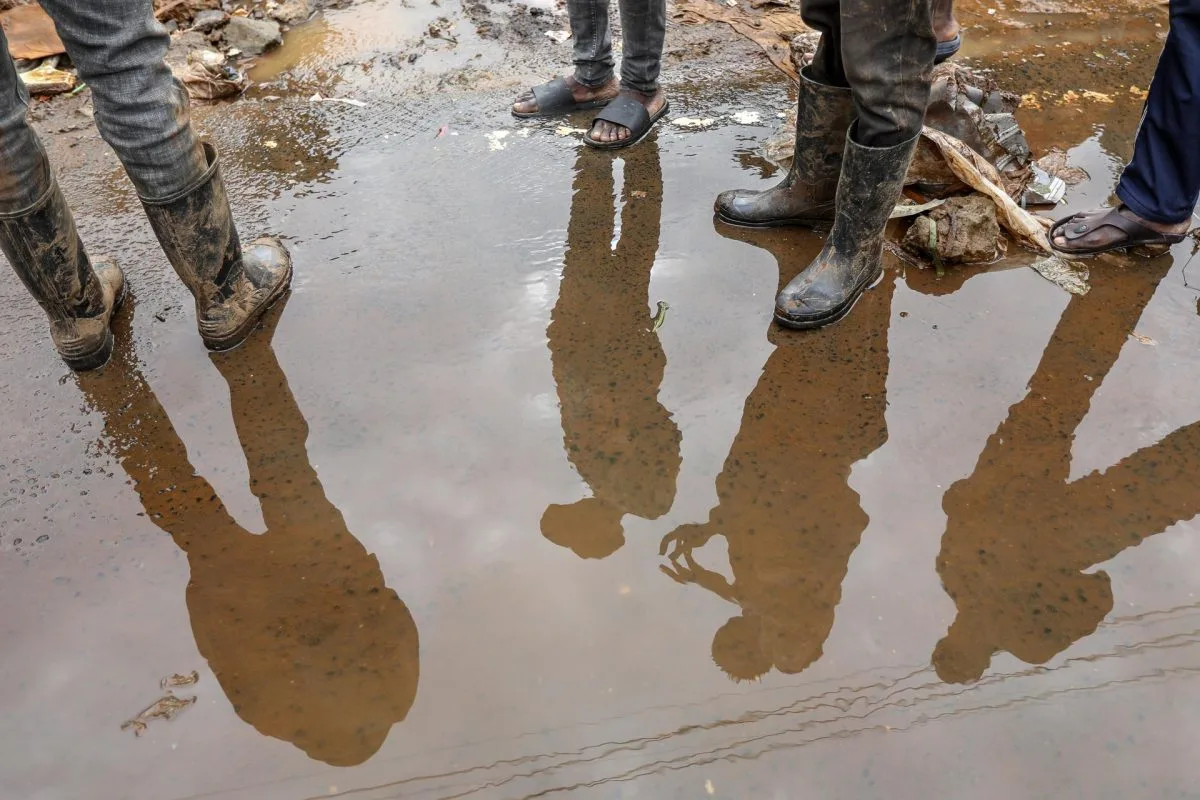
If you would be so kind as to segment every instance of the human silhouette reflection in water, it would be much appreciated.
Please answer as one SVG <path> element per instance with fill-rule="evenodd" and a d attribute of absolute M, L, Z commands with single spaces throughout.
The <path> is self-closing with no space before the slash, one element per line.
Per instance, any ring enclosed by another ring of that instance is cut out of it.
<path fill-rule="evenodd" d="M 229 386 L 234 422 L 248 466 L 251 492 L 259 499 L 267 531 L 259 536 L 247 532 L 231 517 L 209 483 L 194 471 L 183 444 L 137 365 L 130 344 L 121 345 L 104 371 L 78 377 L 89 403 L 104 415 L 107 444 L 131 479 L 149 518 L 187 554 L 191 574 L 185 596 L 197 645 L 239 716 L 264 735 L 290 742 L 314 759 L 335 766 L 360 765 L 379 750 L 393 725 L 406 717 L 416 697 L 419 669 L 418 631 L 408 608 L 386 584 L 378 562 L 347 529 L 341 513 L 327 498 L 304 448 L 309 430 L 271 348 L 269 331 L 262 331 L 236 352 L 210 356 Z M 117 342 L 132 342 L 127 330 Z"/>
<path fill-rule="evenodd" d="M 547 332 L 559 399 L 566 454 L 593 494 L 570 505 L 550 505 L 541 520 L 544 537 L 584 558 L 606 558 L 624 544 L 622 520 L 625 514 L 653 520 L 671 510 L 680 466 L 680 431 L 657 397 L 667 361 L 649 310 L 649 281 L 658 249 L 663 188 L 657 140 L 653 137 L 623 156 L 623 183 L 620 239 L 615 243 L 613 158 L 589 148 L 580 147 L 560 290 Z"/>
<path fill-rule="evenodd" d="M 954 484 L 943 498 L 947 527 L 937 565 L 945 589 L 957 605 L 957 617 L 933 653 L 933 663 L 942 680 L 961 684 L 981 678 L 996 652 L 1005 651 L 1030 664 L 1042 664 L 1094 631 L 1114 606 L 1108 574 L 1086 571 L 1176 523 L 1200 513 L 1200 423 L 1191 424 L 1126 457 L 1113 466 L 1069 482 L 1073 434 L 1087 414 L 1091 399 L 1112 367 L 1170 263 L 1166 258 L 1137 269 L 1096 272 L 1089 295 L 1070 299 L 1024 396 L 988 441 L 971 476 Z"/>
<path fill-rule="evenodd" d="M 820 332 L 792 332 L 772 325 L 768 337 L 775 347 L 745 405 L 741 426 L 716 484 L 719 501 L 706 523 L 683 525 L 663 540 L 663 553 L 670 551 L 671 565 L 663 569 L 679 582 L 696 584 L 739 606 L 741 611 L 717 631 L 712 644 L 712 658 L 727 675 L 736 680 L 758 680 L 773 668 L 790 675 L 801 672 L 818 659 L 831 629 L 849 559 L 869 521 L 848 481 L 853 464 L 877 450 L 887 439 L 885 416 L 890 309 L 895 283 L 894 271 L 886 269 L 882 284 L 864 295 L 855 314 Z M 775 255 L 781 267 L 780 287 L 813 258 L 821 244 L 815 237 L 745 232 L 719 225 L 721 234 L 764 247 Z M 700 565 L 693 552 L 716 534 L 726 537 L 733 580 Z"/>

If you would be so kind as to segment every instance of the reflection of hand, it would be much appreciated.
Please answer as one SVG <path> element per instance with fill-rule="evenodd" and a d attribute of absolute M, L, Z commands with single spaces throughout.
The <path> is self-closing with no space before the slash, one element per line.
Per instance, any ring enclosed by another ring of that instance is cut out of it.
<path fill-rule="evenodd" d="M 695 584 L 730 602 L 737 602 L 735 590 L 724 575 L 701 566 L 694 558 L 693 551 L 702 546 L 714 535 L 707 525 L 682 525 L 663 539 L 660 550 L 660 555 L 668 555 L 671 565 L 660 565 L 660 570 L 680 584 Z M 681 558 L 685 564 L 678 563 Z M 669 547 L 671 552 L 667 554 Z"/>
<path fill-rule="evenodd" d="M 699 583 L 698 573 L 704 573 L 708 572 L 695 561 L 690 551 L 682 554 L 687 566 L 679 564 L 677 560 L 678 554 L 671 555 L 671 565 L 662 564 L 659 568 L 662 572 L 670 577 L 678 583 L 682 584 Z"/>
<path fill-rule="evenodd" d="M 677 561 L 681 557 L 685 557 L 690 560 L 692 551 L 704 545 L 712 537 L 713 533 L 706 525 L 692 524 L 687 524 L 678 527 L 672 532 L 663 537 L 660 546 L 660 556 L 667 556 L 678 567 Z"/>

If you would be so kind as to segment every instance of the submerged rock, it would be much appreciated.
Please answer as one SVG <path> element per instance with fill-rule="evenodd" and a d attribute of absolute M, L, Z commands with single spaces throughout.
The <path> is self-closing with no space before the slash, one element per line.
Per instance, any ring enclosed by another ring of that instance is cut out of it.
<path fill-rule="evenodd" d="M 927 214 L 917 218 L 902 242 L 907 250 L 932 258 L 936 253 L 944 263 L 974 263 L 992 261 L 998 256 L 1001 232 L 994 203 L 989 199 L 980 195 L 952 198 Z"/>

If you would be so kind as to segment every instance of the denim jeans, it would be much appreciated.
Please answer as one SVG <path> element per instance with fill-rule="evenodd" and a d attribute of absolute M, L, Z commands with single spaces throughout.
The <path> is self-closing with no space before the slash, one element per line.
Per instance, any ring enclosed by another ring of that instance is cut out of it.
<path fill-rule="evenodd" d="M 153 16 L 152 0 L 41 0 L 41 5 L 51 17 L 82 81 L 92 89 L 96 126 L 122 162 L 140 197 L 151 200 L 171 196 L 194 185 L 208 167 L 201 146 L 190 126 L 186 91 L 163 62 L 170 38 Z M 0 213 L 13 214 L 34 204 L 47 190 L 50 174 L 43 147 L 26 121 L 28 95 L 8 54 L 7 42 L 0 31 L 0 170 Z"/>
<path fill-rule="evenodd" d="M 623 51 L 621 71 L 621 86 L 646 93 L 657 92 L 666 27 L 666 0 L 618 0 L 623 36 Z M 608 0 L 568 0 L 567 4 L 574 41 L 575 78 L 581 83 L 592 87 L 602 85 L 613 77 L 614 67 Z"/>
<path fill-rule="evenodd" d="M 931 0 L 800 0 L 803 20 L 821 36 L 810 74 L 818 83 L 851 88 L 858 124 L 856 134 L 857 144 L 870 147 L 891 147 L 911 139 L 921 132 L 931 89 L 930 77 L 937 45 L 932 25 Z"/>

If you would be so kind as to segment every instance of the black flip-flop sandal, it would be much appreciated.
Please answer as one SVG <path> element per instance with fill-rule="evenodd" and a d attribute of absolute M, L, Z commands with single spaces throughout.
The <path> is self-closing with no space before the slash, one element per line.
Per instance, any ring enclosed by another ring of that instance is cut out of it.
<path fill-rule="evenodd" d="M 587 145 L 599 150 L 616 150 L 633 146 L 644 140 L 649 134 L 655 124 L 667 114 L 670 108 L 669 102 L 665 102 L 660 110 L 651 116 L 642 103 L 630 95 L 623 93 L 606 105 L 593 123 L 593 130 L 596 121 L 605 121 L 628 129 L 632 134 L 626 139 L 610 142 L 602 142 L 592 139 L 590 135 L 591 131 L 584 135 L 583 140 Z"/>
<path fill-rule="evenodd" d="M 938 42 L 936 50 L 934 65 L 945 62 L 957 54 L 961 48 L 962 44 L 962 37 L 960 33 L 952 39 L 944 42 Z"/>
<path fill-rule="evenodd" d="M 1143 248 L 1146 255 L 1160 255 L 1172 245 L 1183 241 L 1187 234 L 1165 234 L 1151 229 L 1138 221 L 1120 213 L 1121 205 L 1116 208 L 1104 208 L 1080 213 L 1058 220 L 1049 232 L 1050 243 L 1056 253 L 1068 258 L 1086 257 L 1123 249 Z M 1125 237 L 1100 247 L 1077 249 L 1061 249 L 1053 244 L 1054 237 L 1062 236 L 1069 243 L 1104 227 L 1112 227 L 1124 233 Z"/>
<path fill-rule="evenodd" d="M 571 87 L 564 78 L 558 78 L 544 84 L 532 87 L 531 91 L 539 109 L 533 112 L 523 113 L 512 110 L 513 116 L 523 119 L 563 115 L 580 111 L 597 109 L 602 107 L 609 101 L 605 100 L 596 100 L 579 103 L 575 101 Z"/>

